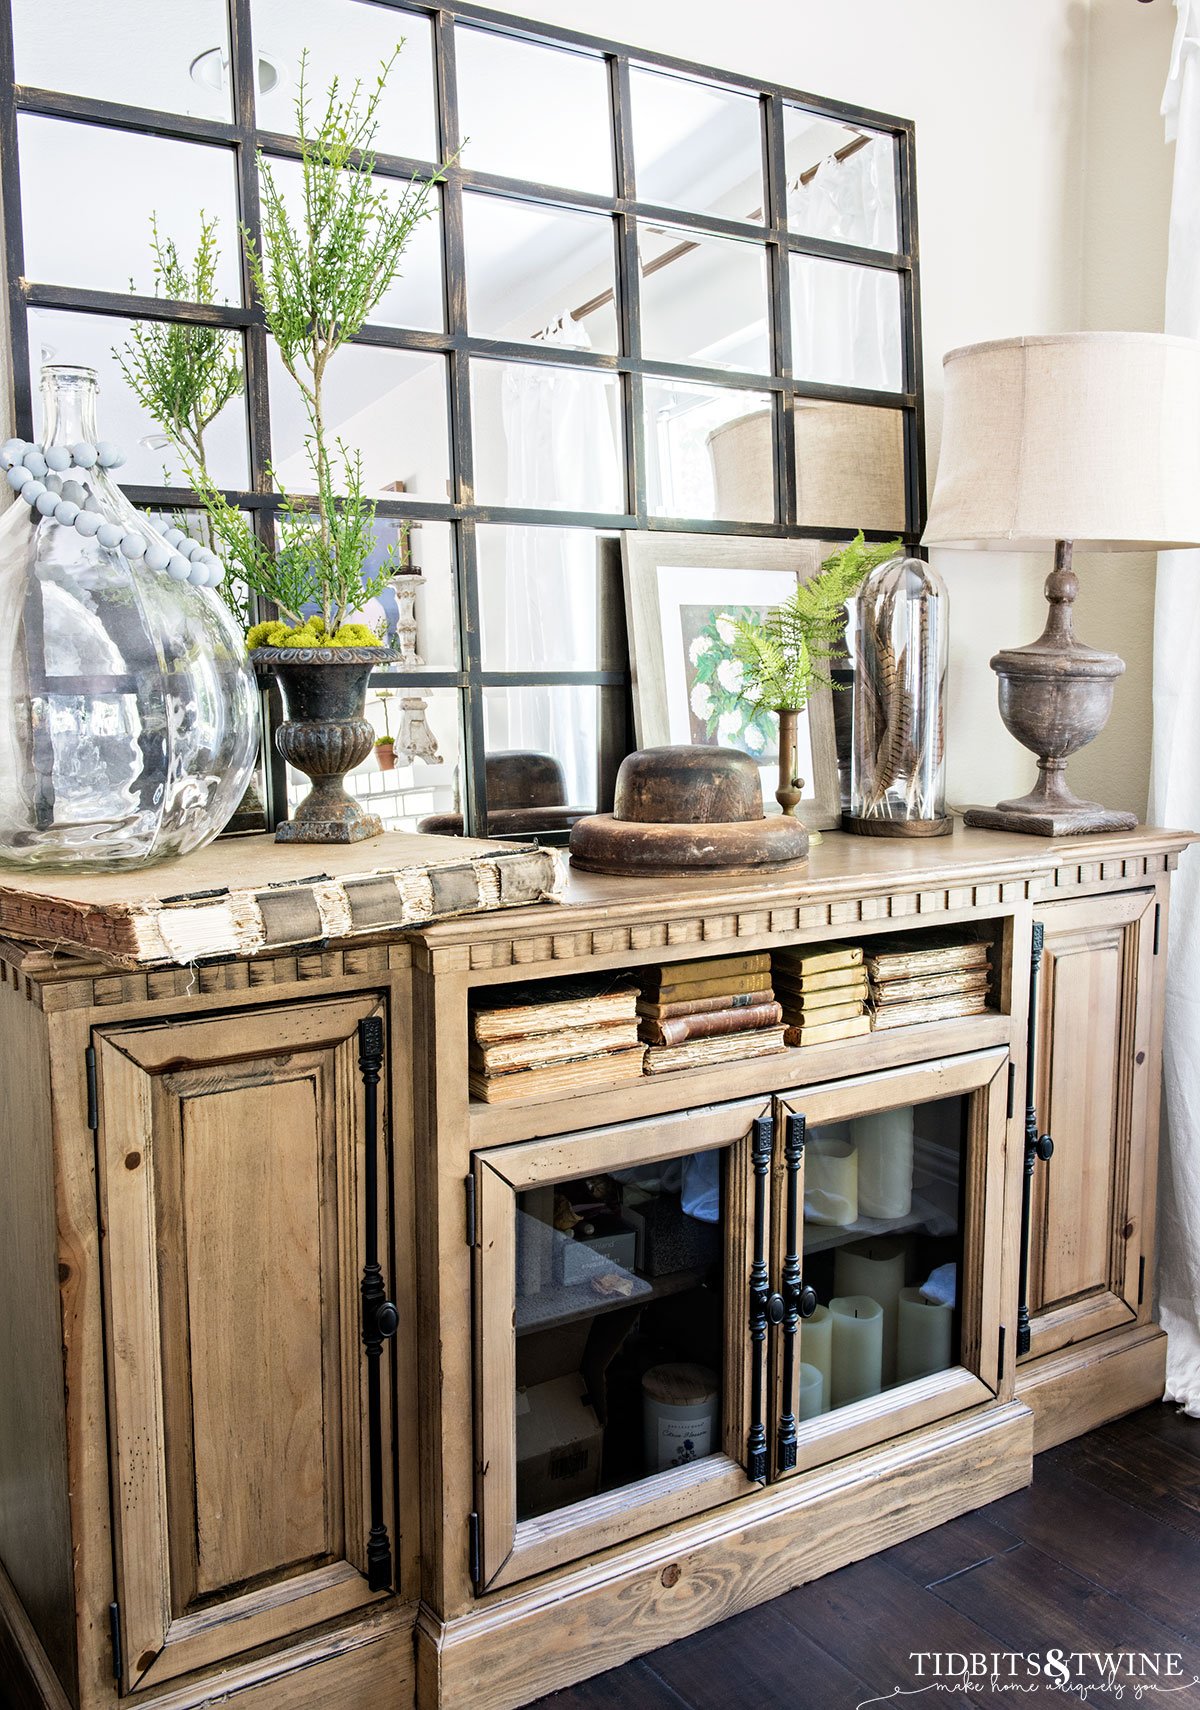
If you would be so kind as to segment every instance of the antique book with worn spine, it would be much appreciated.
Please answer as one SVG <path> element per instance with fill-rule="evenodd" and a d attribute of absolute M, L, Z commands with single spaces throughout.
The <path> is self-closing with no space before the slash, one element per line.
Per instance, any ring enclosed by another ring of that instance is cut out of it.
<path fill-rule="evenodd" d="M 632 1021 L 637 1013 L 637 988 L 627 976 L 544 981 L 488 990 L 472 1013 L 472 1037 L 481 1046 L 505 1040 L 519 1040 L 569 1029 Z"/>
<path fill-rule="evenodd" d="M 731 975 L 715 975 L 692 981 L 674 981 L 664 985 L 645 979 L 642 988 L 644 1000 L 661 1004 L 681 1002 L 716 996 L 732 996 L 757 992 L 764 988 L 764 978 L 769 985 L 769 971 L 755 970 Z"/>
<path fill-rule="evenodd" d="M 639 1035 L 637 1020 L 619 1020 L 595 1025 L 564 1027 L 553 1033 L 539 1032 L 524 1038 L 507 1039 L 488 1044 L 472 1043 L 469 1050 L 469 1066 L 473 1072 L 490 1076 L 523 1071 L 555 1062 L 586 1058 L 631 1048 L 638 1043 Z"/>
<path fill-rule="evenodd" d="M 988 990 L 991 978 L 990 968 L 987 964 L 958 973 L 944 972 L 909 978 L 875 981 L 873 990 L 878 1001 L 901 1002 L 946 996 L 958 993 L 974 993 Z"/>
<path fill-rule="evenodd" d="M 788 1047 L 801 1047 L 865 1035 L 871 1032 L 871 1017 L 864 1011 L 860 1010 L 859 1014 L 837 1020 L 808 1025 L 789 1025 L 785 1028 L 784 1039 Z"/>
<path fill-rule="evenodd" d="M 799 980 L 777 971 L 774 977 L 774 988 L 777 994 L 788 993 L 798 1001 L 814 1005 L 824 1002 L 843 1002 L 856 995 L 866 996 L 870 988 L 866 968 L 860 967 L 835 974 L 821 974 Z"/>
<path fill-rule="evenodd" d="M 645 1051 L 645 1074 L 652 1075 L 686 1068 L 710 1066 L 749 1059 L 776 1053 L 784 1049 L 784 1030 L 782 1025 L 751 1031 L 690 1040 L 675 1046 L 652 1047 Z"/>
<path fill-rule="evenodd" d="M 507 1074 L 488 1076 L 471 1071 L 468 1075 L 468 1086 L 471 1097 L 486 1103 L 580 1091 L 591 1087 L 604 1088 L 640 1079 L 645 1048 L 638 1043 L 634 1048 L 569 1060 Z"/>
<path fill-rule="evenodd" d="M 804 1026 L 825 1025 L 854 1018 L 865 1014 L 865 994 L 859 994 L 843 1002 L 817 1005 L 793 1002 L 782 996 L 780 1000 L 783 1011 L 783 1018 L 789 1026 Z"/>
<path fill-rule="evenodd" d="M 75 951 L 91 951 L 125 968 L 188 965 L 204 960 L 355 938 L 429 923 L 453 916 L 556 900 L 562 884 L 562 859 L 553 851 L 477 840 L 390 832 L 352 846 L 277 844 L 269 837 L 221 839 L 188 856 L 147 868 L 133 880 L 127 871 L 95 874 L 7 871 L 0 875 L 0 931 L 12 938 L 47 941 Z M 246 870 L 270 871 L 271 882 L 246 885 Z"/>
<path fill-rule="evenodd" d="M 813 945 L 783 947 L 772 954 L 776 972 L 786 972 L 794 977 L 806 977 L 837 972 L 843 969 L 861 967 L 864 961 L 864 951 L 861 945 L 844 942 L 835 942 Z"/>
<path fill-rule="evenodd" d="M 768 983 L 761 990 L 697 998 L 687 998 L 661 1003 L 639 997 L 636 1006 L 638 1016 L 657 1021 L 683 1016 L 693 1016 L 717 1011 L 748 1010 L 773 1002 L 774 990 Z"/>
<path fill-rule="evenodd" d="M 875 941 L 868 949 L 867 966 L 872 982 L 923 976 L 940 972 L 957 973 L 986 966 L 989 960 L 990 945 L 984 940 L 964 937 L 961 930 L 944 929 Z"/>
<path fill-rule="evenodd" d="M 675 1046 L 689 1039 L 704 1038 L 775 1026 L 783 1020 L 783 1010 L 778 1002 L 767 1001 L 753 1007 L 713 1010 L 658 1020 L 642 1018 L 637 1035 L 646 1043 L 655 1046 Z"/>
<path fill-rule="evenodd" d="M 975 993 L 957 993 L 943 997 L 905 1003 L 884 1004 L 876 1008 L 874 1014 L 874 1029 L 878 1031 L 983 1013 L 988 1007 L 988 995 L 986 991 Z"/>

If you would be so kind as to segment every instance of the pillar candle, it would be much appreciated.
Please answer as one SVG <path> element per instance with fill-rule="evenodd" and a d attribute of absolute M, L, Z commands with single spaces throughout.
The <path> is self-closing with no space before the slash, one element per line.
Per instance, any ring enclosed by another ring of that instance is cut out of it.
<path fill-rule="evenodd" d="M 885 1218 L 907 1217 L 911 1211 L 913 1164 L 913 1107 L 908 1106 L 855 1118 L 852 1129 L 852 1138 L 858 1153 L 858 1198 L 860 1215 Z"/>
<path fill-rule="evenodd" d="M 895 1237 L 877 1236 L 848 1244 L 838 1249 L 835 1258 L 835 1293 L 840 1296 L 864 1295 L 876 1301 L 883 1310 L 883 1358 L 882 1379 L 885 1386 L 896 1381 L 898 1304 L 905 1281 L 906 1244 Z"/>
<path fill-rule="evenodd" d="M 946 1369 L 952 1364 L 953 1306 L 941 1303 L 923 1301 L 918 1288 L 906 1288 L 900 1291 L 898 1306 L 897 1381 L 904 1382 Z"/>
<path fill-rule="evenodd" d="M 832 1323 L 829 1307 L 817 1306 L 810 1318 L 801 1321 L 799 1333 L 799 1355 L 802 1362 L 817 1370 L 822 1375 L 824 1407 L 829 1407 L 832 1385 Z"/>
<path fill-rule="evenodd" d="M 877 1302 L 864 1295 L 834 1298 L 830 1304 L 832 1323 L 832 1408 L 838 1408 L 879 1393 L 882 1386 L 883 1309 Z"/>
<path fill-rule="evenodd" d="M 845 1140 L 828 1138 L 819 1134 L 806 1145 L 804 1168 L 804 1217 L 807 1222 L 844 1227 L 854 1222 L 858 1215 L 857 1182 L 857 1156 L 853 1144 Z"/>
<path fill-rule="evenodd" d="M 822 1372 L 815 1366 L 802 1362 L 799 1366 L 799 1395 L 797 1411 L 797 1420 L 805 1420 L 817 1416 L 825 1411 L 825 1380 Z"/>

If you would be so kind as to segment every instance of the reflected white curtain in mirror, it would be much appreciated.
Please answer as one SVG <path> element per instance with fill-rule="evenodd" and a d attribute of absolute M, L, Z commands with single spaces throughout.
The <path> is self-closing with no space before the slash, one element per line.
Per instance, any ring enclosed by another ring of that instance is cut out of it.
<path fill-rule="evenodd" d="M 587 509 L 596 490 L 620 489 L 622 478 L 616 433 L 603 392 L 591 382 L 591 374 L 561 366 L 511 364 L 503 377 L 502 412 L 507 464 L 507 503 L 526 507 Z M 596 546 L 591 532 L 514 526 L 507 534 L 501 661 L 511 669 L 535 658 L 546 671 L 595 654 L 597 614 L 594 602 L 585 597 Z M 596 774 L 597 698 L 594 688 L 559 688 L 530 688 L 506 697 L 490 736 L 489 747 L 526 749 L 553 754 L 563 766 L 568 803 L 593 806 Z M 548 346 L 589 347 L 586 333 L 565 311 L 538 341 Z"/>
<path fill-rule="evenodd" d="M 800 379 L 900 391 L 903 381 L 902 330 L 897 277 L 893 272 L 811 257 L 793 257 L 791 275 L 794 372 Z M 807 184 L 799 179 L 788 190 L 789 223 L 809 236 L 874 248 L 891 248 L 894 199 L 891 147 L 878 139 L 839 160 L 834 154 L 822 162 Z"/>

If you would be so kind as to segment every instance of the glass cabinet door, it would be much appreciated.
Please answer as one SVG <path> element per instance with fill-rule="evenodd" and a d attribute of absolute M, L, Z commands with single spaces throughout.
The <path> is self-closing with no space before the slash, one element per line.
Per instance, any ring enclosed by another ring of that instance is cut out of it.
<path fill-rule="evenodd" d="M 771 1144 L 771 1104 L 764 1098 L 478 1152 L 474 1161 L 476 1204 L 477 1583 L 481 1589 L 503 1585 L 755 1489 L 744 1468 L 750 1420 L 749 1292 L 756 1228 L 752 1148 Z M 758 1196 L 764 1223 L 766 1192 Z"/>
<path fill-rule="evenodd" d="M 1008 1076 L 1008 1053 L 992 1049 L 903 1070 L 821 1085 L 781 1098 L 773 1181 L 772 1276 L 781 1278 L 789 1307 L 767 1352 L 773 1391 L 779 1398 L 770 1463 L 775 1477 L 820 1464 L 993 1397 L 999 1386 L 1000 1273 Z"/>

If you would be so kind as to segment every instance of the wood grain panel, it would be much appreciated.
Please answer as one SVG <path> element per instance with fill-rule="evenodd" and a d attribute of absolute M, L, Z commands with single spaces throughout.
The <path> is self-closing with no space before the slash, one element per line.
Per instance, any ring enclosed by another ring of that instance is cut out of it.
<path fill-rule="evenodd" d="M 309 1076 L 186 1098 L 183 1104 L 183 1185 L 196 1504 L 197 1594 L 202 1595 L 284 1566 L 320 1556 L 335 1544 L 325 1456 L 327 1383 L 322 1384 L 322 1315 L 321 1208 L 331 1197 L 321 1169 L 319 1084 Z M 336 1356 L 336 1323 L 331 1323 L 332 1344 L 324 1358 Z M 264 1216 L 249 1221 L 248 1206 L 262 1207 Z"/>
<path fill-rule="evenodd" d="M 374 993 L 276 1011 L 102 1032 L 98 1038 L 112 1401 L 117 1478 L 118 1585 L 129 1688 L 149 1688 L 372 1602 L 365 1583 L 366 1453 L 358 1290 L 362 1264 L 362 1090 L 357 1068 L 357 1024 L 381 1007 Z M 389 1530 L 395 1535 L 390 1404 L 383 1419 Z M 379 1236 L 385 1253 L 391 1245 L 385 1213 Z"/>

